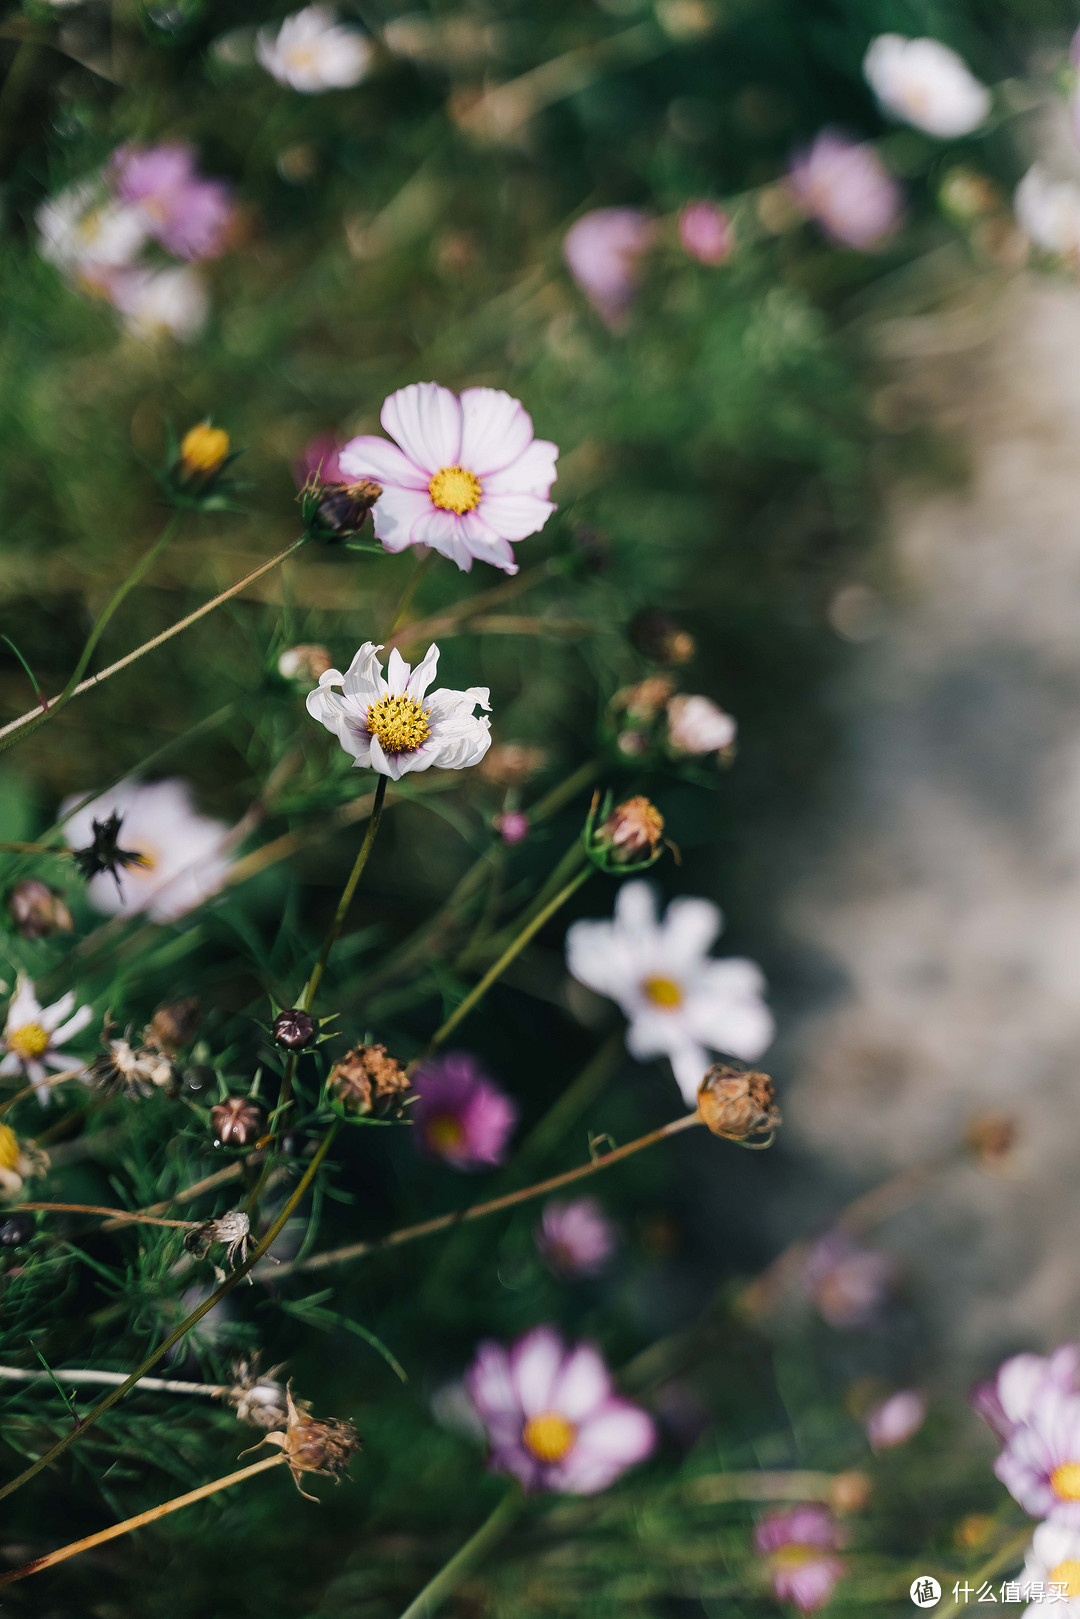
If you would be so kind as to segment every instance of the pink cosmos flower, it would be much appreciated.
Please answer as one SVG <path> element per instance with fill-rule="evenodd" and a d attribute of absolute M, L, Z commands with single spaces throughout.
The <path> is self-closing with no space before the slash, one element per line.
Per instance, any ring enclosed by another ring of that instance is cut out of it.
<path fill-rule="evenodd" d="M 517 1105 L 481 1070 L 470 1054 L 452 1053 L 423 1063 L 413 1077 L 413 1089 L 417 1099 L 410 1111 L 419 1150 L 460 1170 L 471 1171 L 493 1167 L 504 1161 L 508 1142 L 518 1118 Z"/>
<path fill-rule="evenodd" d="M 969 1397 L 969 1402 L 1002 1441 L 1008 1441 L 1018 1425 L 1029 1423 L 1036 1400 L 1047 1390 L 1057 1389 L 1065 1393 L 1078 1393 L 1077 1383 L 1080 1370 L 1080 1344 L 1067 1343 L 1060 1346 L 1048 1357 L 1027 1353 L 1016 1355 L 1003 1362 L 994 1378 L 976 1385 Z"/>
<path fill-rule="evenodd" d="M 901 193 L 897 182 L 884 168 L 872 144 L 855 142 L 835 131 L 825 130 L 819 134 L 811 146 L 795 154 L 787 181 L 798 204 L 836 242 L 865 252 L 878 247 L 898 225 L 901 212 Z"/>
<path fill-rule="evenodd" d="M 346 481 L 339 461 L 341 446 L 340 440 L 334 434 L 322 433 L 311 440 L 293 463 L 293 476 L 298 487 L 302 489 L 312 476 L 317 476 L 322 483 L 338 483 Z"/>
<path fill-rule="evenodd" d="M 721 207 L 705 198 L 688 202 L 680 212 L 678 219 L 678 234 L 681 245 L 689 255 L 705 265 L 721 266 L 731 257 L 735 243 L 733 226 L 729 216 Z"/>
<path fill-rule="evenodd" d="M 894 1394 L 871 1410 L 865 1419 L 865 1428 L 871 1448 L 877 1452 L 903 1444 L 921 1428 L 927 1415 L 928 1401 L 924 1393 L 917 1390 L 902 1390 Z"/>
<path fill-rule="evenodd" d="M 860 1248 L 844 1233 L 834 1232 L 822 1237 L 812 1248 L 804 1263 L 803 1282 L 823 1319 L 835 1329 L 851 1329 L 872 1325 L 888 1296 L 896 1274 L 892 1258 L 880 1252 Z"/>
<path fill-rule="evenodd" d="M 528 836 L 530 828 L 528 816 L 521 811 L 509 811 L 501 814 L 495 818 L 495 826 L 503 843 L 510 847 L 519 843 Z"/>
<path fill-rule="evenodd" d="M 569 1278 L 597 1275 L 605 1268 L 615 1251 L 618 1239 L 616 1229 L 595 1198 L 585 1197 L 574 1200 L 549 1202 L 544 1209 L 536 1229 L 537 1246 L 544 1261 L 556 1275 Z"/>
<path fill-rule="evenodd" d="M 623 1471 L 649 1457 L 657 1440 L 653 1421 L 644 1411 L 613 1393 L 610 1375 L 599 1353 L 588 1344 L 566 1345 L 554 1328 L 543 1326 L 528 1333 L 509 1350 L 491 1340 L 481 1344 L 466 1377 L 466 1387 L 486 1430 L 491 1470 L 516 1476 L 526 1490 L 591 1495 L 609 1486 Z"/>
<path fill-rule="evenodd" d="M 188 260 L 216 257 L 223 252 L 234 215 L 232 188 L 226 182 L 205 179 L 197 173 L 193 150 L 183 143 L 169 143 L 150 148 L 123 146 L 113 155 L 112 172 L 118 194 L 125 202 L 138 205 L 147 222 L 148 230 L 169 253 Z"/>
<path fill-rule="evenodd" d="M 1042 1518 L 1053 1512 L 1080 1523 L 1080 1395 L 1049 1387 L 1037 1395 L 1025 1422 L 1016 1426 L 993 1467 L 996 1475 L 1029 1515 Z"/>
<path fill-rule="evenodd" d="M 811 1612 L 824 1605 L 844 1572 L 844 1563 L 834 1554 L 843 1543 L 842 1534 L 827 1508 L 814 1504 L 805 1504 L 786 1510 L 771 1512 L 757 1525 L 754 1534 L 754 1548 L 765 1556 L 773 1591 L 779 1600 L 793 1602 L 802 1613 Z"/>
<path fill-rule="evenodd" d="M 373 511 L 375 533 L 388 551 L 398 552 L 412 545 L 427 545 L 470 572 L 474 560 L 486 561 L 510 574 L 518 572 L 511 544 L 541 530 L 555 508 L 547 497 L 555 477 L 556 444 L 534 438 L 532 420 L 519 401 L 502 391 L 483 387 L 466 388 L 460 397 L 430 381 L 411 385 L 394 393 L 383 404 L 380 420 L 394 443 L 370 434 L 352 439 L 340 453 L 340 467 L 347 478 L 375 480 L 384 490 Z"/>
<path fill-rule="evenodd" d="M 604 321 L 613 328 L 620 327 L 629 311 L 640 276 L 641 260 L 654 243 L 656 235 L 656 221 L 649 213 L 635 208 L 614 207 L 594 210 L 584 215 L 569 228 L 563 240 L 563 257 L 574 279 Z"/>

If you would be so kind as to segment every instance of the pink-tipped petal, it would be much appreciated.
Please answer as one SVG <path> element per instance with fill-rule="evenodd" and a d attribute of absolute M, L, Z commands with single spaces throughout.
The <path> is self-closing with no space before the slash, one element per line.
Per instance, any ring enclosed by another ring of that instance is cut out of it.
<path fill-rule="evenodd" d="M 374 435 L 361 435 L 349 441 L 337 454 L 337 461 L 341 471 L 347 478 L 373 480 L 385 486 L 427 491 L 430 475 L 414 464 L 404 452 L 387 440 Z"/>
<path fill-rule="evenodd" d="M 413 384 L 392 394 L 384 403 L 381 414 L 381 424 L 414 464 L 427 472 L 429 477 L 442 468 L 459 464 L 462 429 L 462 413 L 459 401 L 451 391 L 432 382 Z"/>
<path fill-rule="evenodd" d="M 372 512 L 375 535 L 389 552 L 399 552 L 415 542 L 412 537 L 413 528 L 417 521 L 433 510 L 427 489 L 415 490 L 396 487 L 385 487 Z"/>
<path fill-rule="evenodd" d="M 521 403 L 502 390 L 475 387 L 464 390 L 461 396 L 462 422 L 460 464 L 482 478 L 500 471 L 522 456 L 533 437 L 533 422 Z"/>
<path fill-rule="evenodd" d="M 562 1341 L 552 1328 L 540 1327 L 530 1332 L 515 1345 L 510 1358 L 510 1377 L 521 1409 L 527 1418 L 551 1409 L 554 1386 L 562 1363 L 564 1351 Z"/>

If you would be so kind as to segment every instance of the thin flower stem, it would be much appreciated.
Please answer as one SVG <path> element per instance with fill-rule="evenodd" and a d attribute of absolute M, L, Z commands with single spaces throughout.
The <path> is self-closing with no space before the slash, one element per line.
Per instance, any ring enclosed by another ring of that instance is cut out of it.
<path fill-rule="evenodd" d="M 211 1310 L 239 1284 L 271 1247 L 301 1201 L 324 1159 L 337 1133 L 340 1124 L 336 1120 L 328 1129 L 299 1182 L 265 1235 L 259 1241 L 245 1260 L 153 1350 L 125 1380 L 94 1406 L 81 1421 L 20 1474 L 0 1487 L 0 1499 L 6 1497 L 50 1464 L 76 1439 L 97 1423 L 104 1414 L 133 1388 L 145 1374 Z"/>
<path fill-rule="evenodd" d="M 98 1215 L 107 1217 L 111 1224 L 132 1223 L 142 1223 L 165 1227 L 192 1229 L 201 1222 L 163 1218 L 135 1211 L 127 1211 L 103 1206 L 75 1203 L 37 1201 L 20 1204 L 8 1212 L 15 1213 L 29 1211 L 55 1211 Z"/>
<path fill-rule="evenodd" d="M 524 1495 L 517 1484 L 511 1486 L 485 1521 L 428 1583 L 403 1612 L 399 1619 L 429 1619 L 487 1553 L 506 1534 L 524 1506 Z"/>
<path fill-rule="evenodd" d="M 28 1382 L 45 1382 L 62 1381 L 87 1385 L 118 1386 L 126 1380 L 128 1373 L 87 1368 L 29 1369 L 0 1366 L 0 1380 Z M 229 1385 L 205 1383 L 143 1376 L 134 1387 L 142 1390 L 221 1399 L 229 1391 Z"/>
<path fill-rule="evenodd" d="M 104 669 L 77 684 L 69 694 L 73 698 L 95 687 L 163 644 L 242 591 L 249 585 L 282 563 L 305 543 L 307 536 L 302 536 L 272 558 L 165 630 Z M 0 728 L 0 752 L 20 735 L 39 724 L 54 707 L 58 698 L 39 706 Z"/>
<path fill-rule="evenodd" d="M 62 845 L 37 842 L 0 842 L 0 852 L 5 853 L 32 854 L 41 854 L 67 857 L 71 857 L 71 850 Z"/>
<path fill-rule="evenodd" d="M 229 1488 L 273 1467 L 282 1465 L 287 1459 L 281 1454 L 265 1458 L 234 1473 L 212 1481 L 160 1505 L 148 1509 L 117 1524 L 46 1554 L 0 1576 L 0 1585 L 10 1584 L 97 1546 L 103 1544 L 225 1489 Z"/>
<path fill-rule="evenodd" d="M 284 1263 L 274 1268 L 273 1279 L 277 1281 L 291 1272 L 322 1269 L 399 1246 L 479 1219 L 562 1189 L 703 1122 L 699 1113 L 694 1111 L 624 1145 L 592 1159 L 587 1163 L 526 1187 L 478 1204 L 394 1231 L 384 1236 L 313 1255 L 303 1260 Z"/>
<path fill-rule="evenodd" d="M 573 877 L 547 905 L 535 915 L 509 944 L 480 980 L 434 1034 L 427 1048 L 428 1052 L 437 1049 L 474 1008 L 505 970 L 534 936 L 588 878 L 593 870 L 591 866 Z"/>
<path fill-rule="evenodd" d="M 333 919 L 300 1000 L 300 1009 L 310 1011 L 331 951 L 340 934 L 379 829 L 389 778 L 381 774 L 375 790 L 371 814 L 360 849 L 340 899 Z"/>
<path fill-rule="evenodd" d="M 407 614 L 419 585 L 432 564 L 437 553 L 429 549 L 426 555 L 417 561 L 407 583 L 398 600 L 389 626 L 388 637 L 392 637 L 394 633 L 401 625 Z"/>

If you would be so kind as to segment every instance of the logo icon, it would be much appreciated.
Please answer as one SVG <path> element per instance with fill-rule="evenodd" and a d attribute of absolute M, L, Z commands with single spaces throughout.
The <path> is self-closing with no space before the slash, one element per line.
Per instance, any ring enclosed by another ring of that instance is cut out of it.
<path fill-rule="evenodd" d="M 942 1589 L 938 1581 L 930 1576 L 919 1576 L 912 1583 L 910 1587 L 910 1596 L 912 1603 L 921 1608 L 931 1608 L 937 1605 L 941 1597 Z"/>

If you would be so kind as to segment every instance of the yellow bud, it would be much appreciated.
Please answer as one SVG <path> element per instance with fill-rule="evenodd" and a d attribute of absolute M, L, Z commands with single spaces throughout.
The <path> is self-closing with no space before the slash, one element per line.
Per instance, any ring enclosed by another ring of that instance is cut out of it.
<path fill-rule="evenodd" d="M 202 422 L 191 428 L 184 437 L 181 444 L 181 460 L 184 470 L 190 473 L 207 476 L 218 470 L 228 455 L 230 447 L 229 435 L 222 429 L 213 427 L 209 422 Z"/>
<path fill-rule="evenodd" d="M 18 1141 L 14 1131 L 8 1126 L 0 1124 L 0 1169 L 7 1170 L 14 1170 L 18 1163 L 21 1153 Z"/>

